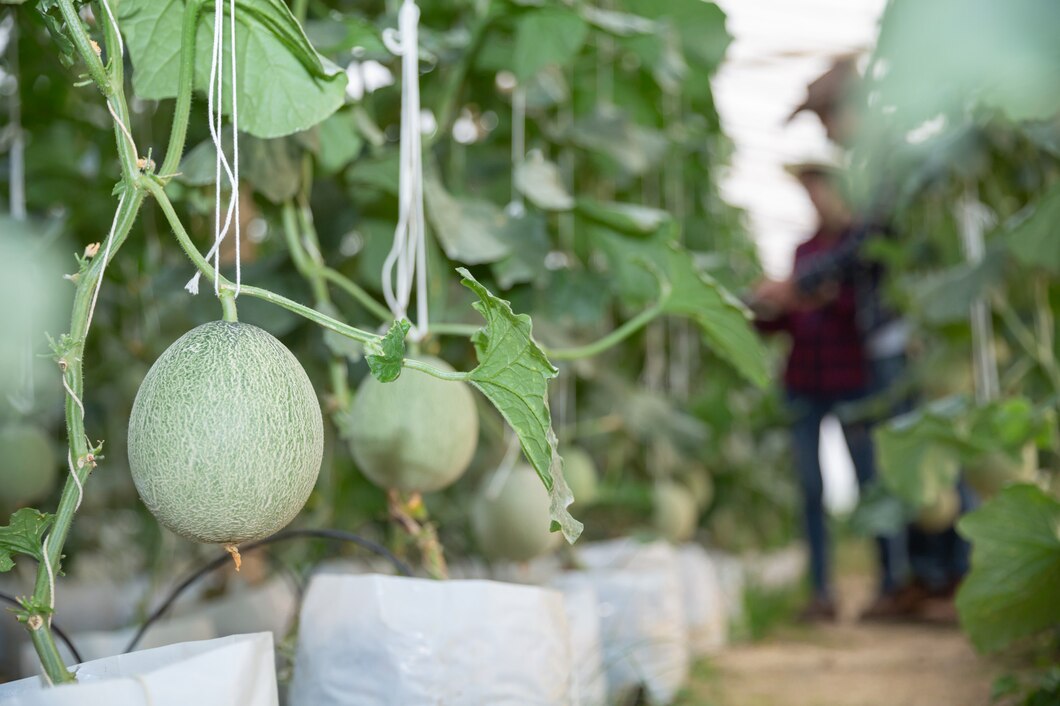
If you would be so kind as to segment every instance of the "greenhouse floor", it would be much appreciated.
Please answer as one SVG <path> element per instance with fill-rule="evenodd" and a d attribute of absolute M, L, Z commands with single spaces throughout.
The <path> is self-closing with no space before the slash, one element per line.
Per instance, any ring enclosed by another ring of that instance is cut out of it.
<path fill-rule="evenodd" d="M 992 681 L 1003 671 L 1002 666 L 977 655 L 963 634 L 955 626 L 859 624 L 854 619 L 859 608 L 868 602 L 873 583 L 867 574 L 846 574 L 839 579 L 842 617 L 838 624 L 816 626 L 780 625 L 761 641 L 736 646 L 695 667 L 692 683 L 680 703 L 684 706 L 950 706 L 989 706 Z"/>

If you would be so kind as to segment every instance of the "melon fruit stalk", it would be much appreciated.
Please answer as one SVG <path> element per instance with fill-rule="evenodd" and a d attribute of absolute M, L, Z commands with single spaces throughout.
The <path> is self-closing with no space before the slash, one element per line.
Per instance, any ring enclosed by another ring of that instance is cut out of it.
<path fill-rule="evenodd" d="M 488 558 L 515 561 L 527 561 L 556 548 L 562 535 L 550 531 L 550 501 L 548 493 L 532 468 L 525 464 L 518 464 L 507 472 L 500 470 L 486 479 L 473 501 L 471 516 L 473 534 L 480 549 Z"/>
<path fill-rule="evenodd" d="M 655 485 L 653 501 L 653 523 L 655 528 L 662 537 L 674 543 L 682 542 L 691 538 L 695 531 L 698 520 L 698 510 L 695 499 L 690 491 L 684 485 L 671 481 L 661 481 Z"/>
<path fill-rule="evenodd" d="M 352 456 L 364 475 L 378 487 L 406 492 L 433 492 L 451 485 L 467 470 L 477 445 L 478 420 L 473 393 L 465 382 L 443 380 L 415 370 L 405 369 L 397 380 L 385 384 L 369 376 L 360 385 L 351 409 L 349 439 Z M 422 361 L 442 370 L 451 371 L 452 367 L 437 358 L 423 357 Z"/>
<path fill-rule="evenodd" d="M 11 508 L 36 502 L 49 494 L 56 483 L 58 460 L 47 435 L 35 425 L 17 423 L 6 427 L 0 433 L 0 508 Z"/>
<path fill-rule="evenodd" d="M 323 453 L 323 424 L 319 404 L 310 380 L 293 354 L 277 338 L 250 324 L 215 321 L 192 329 L 169 347 L 150 368 L 135 398 L 129 425 L 128 456 L 134 482 L 142 500 L 159 522 L 179 535 L 200 542 L 233 545 L 270 536 L 290 523 L 303 507 L 317 480 Z"/>

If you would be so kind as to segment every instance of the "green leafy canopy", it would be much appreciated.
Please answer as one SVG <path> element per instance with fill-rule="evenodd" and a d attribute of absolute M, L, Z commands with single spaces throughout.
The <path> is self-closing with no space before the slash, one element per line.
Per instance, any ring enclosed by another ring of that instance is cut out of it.
<path fill-rule="evenodd" d="M 237 0 L 237 58 L 240 129 L 261 138 L 278 137 L 310 128 L 335 112 L 345 101 L 346 76 L 342 69 L 318 55 L 283 0 Z M 134 67 L 133 86 L 138 97 L 158 100 L 177 96 L 183 16 L 189 3 L 178 0 L 123 0 L 117 8 L 119 20 Z M 208 88 L 214 20 L 211 12 L 200 14 L 196 39 L 194 88 L 201 92 Z M 231 60 L 228 43 L 224 42 L 224 60 L 226 67 Z M 230 110 L 228 95 L 223 101 L 226 112 Z"/>
<path fill-rule="evenodd" d="M 574 543 L 584 527 L 571 516 L 568 510 L 574 499 L 563 475 L 561 459 L 557 451 L 557 438 L 552 426 L 547 394 L 547 384 L 559 373 L 532 337 L 532 325 L 529 315 L 514 313 L 508 302 L 495 296 L 464 268 L 458 268 L 463 283 L 480 298 L 474 305 L 487 322 L 472 338 L 479 365 L 469 373 L 469 381 L 491 401 L 518 436 L 524 454 L 550 493 L 552 531 L 561 530 L 568 542 Z"/>

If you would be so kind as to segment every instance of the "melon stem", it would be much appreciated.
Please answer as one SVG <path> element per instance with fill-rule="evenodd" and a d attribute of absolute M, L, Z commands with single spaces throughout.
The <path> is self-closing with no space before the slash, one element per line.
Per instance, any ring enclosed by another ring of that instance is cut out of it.
<path fill-rule="evenodd" d="M 225 289 L 220 292 L 219 297 L 222 307 L 222 317 L 224 321 L 234 323 L 238 322 L 237 307 L 233 290 Z"/>

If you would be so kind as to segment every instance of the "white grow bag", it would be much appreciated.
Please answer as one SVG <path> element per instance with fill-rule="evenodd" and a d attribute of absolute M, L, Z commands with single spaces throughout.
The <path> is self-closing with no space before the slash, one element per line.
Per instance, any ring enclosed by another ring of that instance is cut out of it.
<path fill-rule="evenodd" d="M 372 575 L 348 576 L 321 574 L 313 578 L 303 601 L 294 675 L 289 694 L 289 706 L 570 706 L 571 668 L 570 638 L 561 594 L 551 590 L 486 581 L 444 581 Z"/>
<path fill-rule="evenodd" d="M 696 544 L 685 544 L 678 549 L 678 553 L 683 589 L 685 614 L 691 652 L 695 657 L 716 653 L 728 643 L 729 614 L 720 576 L 710 557 L 704 549 Z"/>
<path fill-rule="evenodd" d="M 86 662 L 76 668 L 79 683 L 47 688 L 40 677 L 0 685 L 0 706 L 277 706 L 278 700 L 272 637 L 268 632 L 196 642 L 190 642 Z"/>
<path fill-rule="evenodd" d="M 742 625 L 744 618 L 746 577 L 743 564 L 739 558 L 729 553 L 718 550 L 709 550 L 708 554 L 714 565 L 719 577 L 726 605 L 730 625 Z"/>
<path fill-rule="evenodd" d="M 599 603 L 595 590 L 590 583 L 578 579 L 576 574 L 572 577 L 562 573 L 554 579 L 551 585 L 562 593 L 570 632 L 573 663 L 573 694 L 572 701 L 580 706 L 607 706 L 607 682 L 603 659 L 603 650 L 600 633 Z"/>
<path fill-rule="evenodd" d="M 671 703 L 688 678 L 690 657 L 679 561 L 675 550 L 666 542 L 641 543 L 627 539 L 586 545 L 577 554 L 589 570 L 582 572 L 571 572 L 566 580 L 590 582 L 598 597 L 601 634 L 610 703 L 620 703 L 637 687 L 643 685 L 652 704 L 662 705 Z"/>
<path fill-rule="evenodd" d="M 152 624 L 140 639 L 136 652 L 185 642 L 209 640 L 217 637 L 213 624 L 203 616 L 161 620 Z M 70 638 L 85 662 L 123 654 L 137 630 L 136 626 L 120 630 L 110 631 L 91 631 L 72 634 Z M 30 642 L 21 647 L 20 663 L 22 675 L 27 677 L 39 674 L 41 670 L 38 655 Z M 59 651 L 65 663 L 70 664 L 76 661 L 65 642 L 57 641 Z"/>

